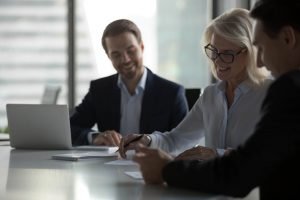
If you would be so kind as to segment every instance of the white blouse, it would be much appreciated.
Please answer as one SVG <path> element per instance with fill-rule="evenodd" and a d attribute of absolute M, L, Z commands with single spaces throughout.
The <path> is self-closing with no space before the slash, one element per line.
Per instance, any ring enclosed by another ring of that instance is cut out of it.
<path fill-rule="evenodd" d="M 191 110 L 178 126 L 173 129 L 169 132 L 162 133 L 157 131 L 153 132 L 150 136 L 152 140 L 150 147 L 156 148 L 160 148 L 170 153 L 177 154 L 198 144 L 201 138 L 205 137 L 205 146 L 212 148 L 219 149 L 234 148 L 243 143 L 252 134 L 256 124 L 260 118 L 260 109 L 267 90 L 272 80 L 266 80 L 262 85 L 256 86 L 252 83 L 248 81 L 243 81 L 235 90 L 235 96 L 232 105 L 228 108 L 227 100 L 225 94 L 225 90 L 226 82 L 222 81 L 207 87 L 205 89 Z"/>

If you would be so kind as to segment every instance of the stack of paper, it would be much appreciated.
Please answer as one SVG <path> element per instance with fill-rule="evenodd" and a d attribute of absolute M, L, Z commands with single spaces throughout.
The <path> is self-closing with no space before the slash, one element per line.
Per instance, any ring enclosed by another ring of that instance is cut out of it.
<path fill-rule="evenodd" d="M 118 153 L 103 152 L 104 151 L 98 152 L 94 151 L 92 152 L 81 152 L 62 154 L 53 155 L 52 158 L 54 159 L 63 160 L 76 161 L 80 159 L 93 158 L 111 157 L 117 157 L 118 155 Z"/>

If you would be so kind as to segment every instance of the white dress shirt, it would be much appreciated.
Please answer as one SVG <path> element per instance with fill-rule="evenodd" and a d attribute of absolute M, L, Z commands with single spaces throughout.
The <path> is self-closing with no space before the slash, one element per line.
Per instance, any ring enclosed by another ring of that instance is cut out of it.
<path fill-rule="evenodd" d="M 128 90 L 126 86 L 120 77 L 119 75 L 118 78 L 118 86 L 120 87 L 121 91 L 121 110 L 120 115 L 121 113 L 120 126 L 120 134 L 124 136 L 133 133 L 139 133 L 140 131 L 140 117 L 141 113 L 143 96 L 147 77 L 147 69 L 145 68 L 142 76 L 137 86 L 136 87 L 135 92 L 132 96 L 128 91 Z"/>
<path fill-rule="evenodd" d="M 246 140 L 253 132 L 255 126 L 261 116 L 260 109 L 267 90 L 272 80 L 267 80 L 260 86 L 256 86 L 249 81 L 242 82 L 235 90 L 235 96 L 232 105 L 228 108 L 227 100 L 225 94 L 225 89 L 226 83 L 223 81 L 206 87 L 194 106 L 180 124 L 169 132 L 155 132 L 150 135 L 152 141 L 150 147 L 160 148 L 175 155 L 184 151 L 198 144 L 201 138 L 205 137 L 205 146 L 212 148 L 218 149 L 235 148 Z"/>

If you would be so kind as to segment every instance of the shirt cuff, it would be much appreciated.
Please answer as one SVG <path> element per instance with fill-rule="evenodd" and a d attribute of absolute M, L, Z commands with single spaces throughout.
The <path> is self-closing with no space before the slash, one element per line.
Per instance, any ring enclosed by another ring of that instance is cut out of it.
<path fill-rule="evenodd" d="M 98 136 L 99 132 L 91 131 L 93 132 L 89 132 L 87 136 L 88 143 L 91 144 L 92 144 L 93 140 L 93 137 L 97 136 L 94 134 L 97 134 Z"/>

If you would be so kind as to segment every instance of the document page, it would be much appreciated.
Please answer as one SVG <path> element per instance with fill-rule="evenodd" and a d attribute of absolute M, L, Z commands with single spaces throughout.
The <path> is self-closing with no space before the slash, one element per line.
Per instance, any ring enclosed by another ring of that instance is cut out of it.
<path fill-rule="evenodd" d="M 116 152 L 118 149 L 119 148 L 115 146 L 111 147 L 113 146 L 106 146 L 90 145 L 84 145 L 82 146 L 77 146 L 73 147 L 73 150 L 77 150 L 90 151 L 101 151 Z"/>
<path fill-rule="evenodd" d="M 120 160 L 116 160 L 105 163 L 105 164 L 110 165 L 137 165 L 137 163 L 136 163 L 131 160 L 123 159 L 118 159 Z"/>
<path fill-rule="evenodd" d="M 134 179 L 138 179 L 139 180 L 143 179 L 141 172 L 137 171 L 126 171 L 128 172 L 124 172 L 124 173 Z"/>

